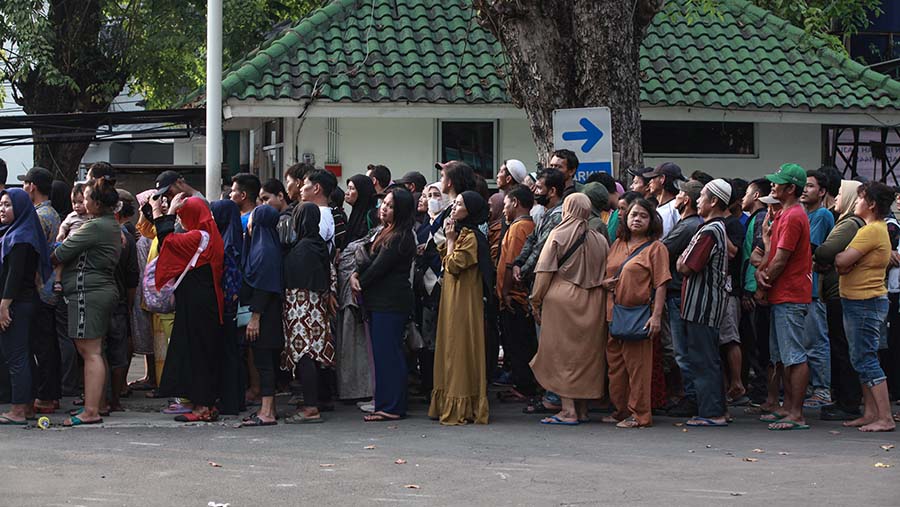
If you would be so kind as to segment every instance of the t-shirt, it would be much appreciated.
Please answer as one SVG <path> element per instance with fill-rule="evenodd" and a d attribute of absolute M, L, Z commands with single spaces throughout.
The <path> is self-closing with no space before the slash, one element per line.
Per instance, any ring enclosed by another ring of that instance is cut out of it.
<path fill-rule="evenodd" d="M 319 206 L 320 212 L 320 234 L 325 242 L 329 244 L 329 250 L 332 250 L 334 245 L 333 241 L 335 234 L 335 225 L 331 207 L 326 206 Z"/>
<path fill-rule="evenodd" d="M 673 198 L 666 203 L 657 207 L 657 211 L 661 218 L 663 227 L 662 237 L 666 237 L 670 231 L 671 231 L 680 219 L 680 214 L 677 209 L 675 203 L 675 199 Z"/>
<path fill-rule="evenodd" d="M 507 267 L 512 267 L 516 258 L 520 253 L 528 236 L 535 230 L 535 222 L 529 216 L 522 219 L 515 220 L 508 228 L 502 240 L 497 267 L 497 277 L 496 286 L 498 297 L 502 299 L 504 284 L 504 278 Z M 514 282 L 514 286 L 510 288 L 509 293 L 512 299 L 522 306 L 528 306 L 528 289 L 521 284 Z"/>
<path fill-rule="evenodd" d="M 252 210 L 248 212 L 241 214 L 240 218 L 241 218 L 242 229 L 244 233 L 245 234 L 246 234 L 248 226 L 250 216 L 252 215 Z"/>
<path fill-rule="evenodd" d="M 866 300 L 886 295 L 887 291 L 885 280 L 886 269 L 890 261 L 891 247 L 887 224 L 883 221 L 877 221 L 861 227 L 847 248 L 852 248 L 864 254 L 849 273 L 840 276 L 839 285 L 841 297 L 852 300 Z"/>
<path fill-rule="evenodd" d="M 810 224 L 810 241 L 814 248 L 822 244 L 830 233 L 834 226 L 834 217 L 829 209 L 821 207 L 807 214 Z M 813 299 L 818 299 L 820 290 L 818 273 L 814 271 L 812 275 Z"/>
<path fill-rule="evenodd" d="M 616 240 L 616 234 L 619 222 L 619 211 L 620 210 L 616 209 L 611 212 L 607 223 L 608 237 L 610 244 Z"/>
<path fill-rule="evenodd" d="M 703 224 L 703 219 L 697 215 L 682 218 L 662 240 L 668 251 L 670 263 L 669 267 L 672 275 L 672 279 L 668 284 L 668 296 L 673 297 L 680 295 L 681 291 L 683 276 L 677 270 L 676 266 L 677 260 L 687 247 L 696 233 Z"/>
<path fill-rule="evenodd" d="M 690 275 L 685 277 L 682 289 L 681 316 L 683 320 L 719 329 L 725 310 L 727 292 L 729 285 L 727 281 L 728 273 L 728 251 L 725 221 L 719 217 L 706 223 L 693 237 L 690 243 L 681 256 L 683 263 L 694 272 Z"/>
<path fill-rule="evenodd" d="M 657 288 L 666 284 L 671 280 L 668 251 L 661 241 L 654 241 L 628 262 L 620 275 L 614 291 L 614 296 L 607 297 L 607 321 L 612 320 L 613 303 L 625 306 L 637 306 L 649 304 Z M 640 245 L 632 245 L 630 252 L 624 241 L 620 238 L 612 246 L 608 255 L 606 277 L 615 277 L 626 258 Z"/>
<path fill-rule="evenodd" d="M 809 238 L 810 233 L 809 222 L 805 211 L 801 205 L 797 204 L 783 210 L 775 218 L 772 225 L 771 248 L 768 257 L 767 265 L 771 263 L 778 249 L 785 250 L 791 253 L 781 274 L 772 281 L 772 287 L 768 293 L 768 299 L 771 304 L 794 303 L 810 303 L 812 292 L 811 276 L 812 264 L 812 256 Z"/>
<path fill-rule="evenodd" d="M 765 208 L 761 208 L 752 214 L 751 218 L 747 223 L 747 228 L 742 248 L 742 255 L 741 259 L 743 268 L 743 286 L 744 290 L 752 295 L 757 289 L 757 283 L 755 277 L 757 268 L 750 263 L 750 258 L 756 245 L 762 241 L 762 225 L 766 218 L 767 212 Z"/>

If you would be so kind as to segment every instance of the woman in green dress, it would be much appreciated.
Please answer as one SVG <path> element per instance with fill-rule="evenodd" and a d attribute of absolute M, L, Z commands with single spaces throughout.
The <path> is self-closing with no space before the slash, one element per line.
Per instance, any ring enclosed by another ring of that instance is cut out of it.
<path fill-rule="evenodd" d="M 114 216 L 114 211 L 119 200 L 114 181 L 106 177 L 88 181 L 84 191 L 84 202 L 88 213 L 94 216 L 56 248 L 51 257 L 53 264 L 63 264 L 63 282 L 64 294 L 68 301 L 68 335 L 74 340 L 77 349 L 84 361 L 84 381 L 85 401 L 83 409 L 73 415 L 63 425 L 70 426 L 101 423 L 99 407 L 106 380 L 106 369 L 102 353 L 102 342 L 108 331 L 109 317 L 118 298 L 114 272 L 122 248 L 121 228 Z"/>

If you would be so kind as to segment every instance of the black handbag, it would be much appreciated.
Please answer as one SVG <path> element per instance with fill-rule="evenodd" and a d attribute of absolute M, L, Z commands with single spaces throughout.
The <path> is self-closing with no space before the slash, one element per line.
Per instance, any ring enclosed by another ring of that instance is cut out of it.
<path fill-rule="evenodd" d="M 652 314 L 652 307 L 653 301 L 649 304 L 630 307 L 621 305 L 614 302 L 612 318 L 609 324 L 609 334 L 615 338 L 624 341 L 641 341 L 649 338 L 649 332 L 647 325 Z M 616 278 L 620 276 L 626 264 L 635 257 L 653 241 L 648 241 L 636 249 L 623 263 L 619 269 Z"/>

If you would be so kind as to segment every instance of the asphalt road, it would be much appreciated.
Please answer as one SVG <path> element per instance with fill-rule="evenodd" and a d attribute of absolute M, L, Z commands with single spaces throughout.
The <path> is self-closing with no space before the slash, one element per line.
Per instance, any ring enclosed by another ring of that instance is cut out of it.
<path fill-rule="evenodd" d="M 815 419 L 810 431 L 772 432 L 748 415 L 740 414 L 729 428 L 685 429 L 676 419 L 656 418 L 654 428 L 625 430 L 593 421 L 578 427 L 548 427 L 520 413 L 521 405 L 492 403 L 492 420 L 488 426 L 443 427 L 425 417 L 425 404 L 412 404 L 411 418 L 395 423 L 362 423 L 360 412 L 353 406 L 338 406 L 324 424 L 237 429 L 235 417 L 214 424 L 185 426 L 153 411 L 161 401 L 128 400 L 131 411 L 107 418 L 105 426 L 46 430 L 0 427 L 0 505 L 112 506 L 117 505 L 356 505 L 360 504 L 461 505 L 714 505 L 733 504 L 776 505 L 896 505 L 900 487 L 900 434 L 864 434 Z M 890 468 L 875 468 L 876 463 L 894 465 Z M 881 445 L 898 446 L 885 452 Z"/>

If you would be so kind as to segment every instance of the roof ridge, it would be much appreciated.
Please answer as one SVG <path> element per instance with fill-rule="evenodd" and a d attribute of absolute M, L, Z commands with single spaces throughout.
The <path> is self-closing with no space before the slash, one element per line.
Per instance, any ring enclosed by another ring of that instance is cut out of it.
<path fill-rule="evenodd" d="M 838 67 L 843 69 L 858 79 L 872 86 L 886 91 L 896 98 L 900 98 L 900 81 L 895 80 L 889 76 L 873 70 L 855 61 L 849 56 L 833 50 L 824 40 L 809 34 L 789 21 L 782 18 L 773 12 L 758 6 L 747 0 L 722 0 L 722 5 L 742 5 L 743 9 L 734 13 L 736 20 L 740 21 L 739 15 L 748 15 L 762 22 L 775 27 L 779 30 L 784 31 L 803 42 L 808 44 L 815 48 L 816 54 L 820 57 L 827 57 Z"/>

